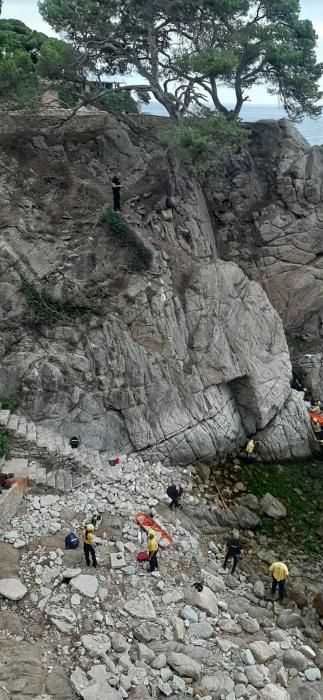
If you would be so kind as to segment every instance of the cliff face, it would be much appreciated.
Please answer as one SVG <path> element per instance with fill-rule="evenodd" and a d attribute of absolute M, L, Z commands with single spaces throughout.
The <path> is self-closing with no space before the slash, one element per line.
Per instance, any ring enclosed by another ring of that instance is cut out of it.
<path fill-rule="evenodd" d="M 121 123 L 106 114 L 83 112 L 61 125 L 58 115 L 37 118 L 37 127 L 13 119 L 0 125 L 1 160 L 0 299 L 0 396 L 21 392 L 21 410 L 34 420 L 68 435 L 78 433 L 86 445 L 114 453 L 122 451 L 142 451 L 184 464 L 203 458 L 217 459 L 238 448 L 249 434 L 257 432 L 261 454 L 267 459 L 309 454 L 311 440 L 308 420 L 299 396 L 290 390 L 291 364 L 281 321 L 260 285 L 246 276 L 240 267 L 250 271 L 244 239 L 238 256 L 238 234 L 232 232 L 242 205 L 232 203 L 220 226 L 216 202 L 216 187 L 210 181 L 209 202 L 212 194 L 212 217 L 217 218 L 216 237 L 204 196 L 197 184 L 183 180 L 184 194 L 176 211 L 160 207 L 167 197 L 168 167 L 144 121 Z M 151 266 L 138 272 L 132 265 L 128 242 L 112 237 L 99 220 L 111 203 L 110 182 L 117 171 L 125 185 L 123 193 L 124 214 L 141 251 L 146 249 L 154 254 Z M 59 315 L 55 323 L 35 326 L 26 297 L 21 291 L 22 276 L 56 299 L 83 302 L 90 298 L 96 307 L 86 319 L 76 313 Z M 262 282 L 275 303 L 275 295 L 264 281 L 263 266 L 256 264 L 253 275 Z M 240 174 L 242 190 L 255 173 Z M 306 146 L 298 141 L 295 146 L 297 157 Z M 239 265 L 221 258 L 235 258 Z"/>
<path fill-rule="evenodd" d="M 294 366 L 304 375 L 306 383 L 313 391 L 314 395 L 323 395 L 322 341 L 323 285 L 323 148 L 317 146 L 310 148 L 308 144 L 287 120 L 276 122 L 265 121 L 250 125 L 252 136 L 249 155 L 238 168 L 224 177 L 212 177 L 208 185 L 207 197 L 212 217 L 219 254 L 223 259 L 237 262 L 250 279 L 259 281 L 282 320 L 288 337 Z"/>

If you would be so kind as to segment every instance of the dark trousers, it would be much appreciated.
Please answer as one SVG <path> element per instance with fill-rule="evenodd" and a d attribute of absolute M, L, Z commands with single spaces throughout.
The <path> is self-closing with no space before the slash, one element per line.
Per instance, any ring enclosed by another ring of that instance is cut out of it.
<path fill-rule="evenodd" d="M 247 458 L 247 462 L 248 464 L 252 464 L 253 462 L 253 455 L 248 453 L 246 454 Z"/>
<path fill-rule="evenodd" d="M 154 553 L 149 556 L 149 564 L 150 572 L 152 572 L 156 570 L 154 569 L 158 569 L 158 563 L 157 556 L 157 552 Z"/>
<path fill-rule="evenodd" d="M 86 563 L 89 568 L 90 564 L 90 554 L 92 558 L 93 567 L 96 568 L 97 564 L 96 555 L 94 547 L 92 545 L 84 543 L 84 552 Z"/>
<path fill-rule="evenodd" d="M 121 207 L 120 198 L 120 190 L 118 189 L 113 189 L 114 208 L 114 211 L 120 211 Z"/>
<path fill-rule="evenodd" d="M 234 574 L 235 571 L 239 560 L 239 555 L 231 552 L 229 550 L 226 555 L 224 560 L 223 567 L 225 570 L 230 559 L 233 559 L 233 564 L 231 574 Z"/>
<path fill-rule="evenodd" d="M 279 601 L 282 603 L 284 601 L 285 593 L 285 580 L 280 581 L 278 582 L 273 576 L 272 581 L 272 587 L 271 591 L 272 595 L 274 595 L 276 591 L 278 584 L 279 592 Z"/>
<path fill-rule="evenodd" d="M 172 509 L 173 509 L 173 506 L 178 507 L 179 505 L 179 498 L 178 496 L 176 497 L 172 497 L 171 503 L 169 504 L 169 508 Z"/>

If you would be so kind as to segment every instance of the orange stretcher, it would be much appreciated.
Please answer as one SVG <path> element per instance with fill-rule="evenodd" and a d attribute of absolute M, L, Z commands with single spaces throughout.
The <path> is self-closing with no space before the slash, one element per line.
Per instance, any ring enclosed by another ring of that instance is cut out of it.
<path fill-rule="evenodd" d="M 153 529 L 158 537 L 158 543 L 161 548 L 166 548 L 173 545 L 174 542 L 171 536 L 155 521 L 151 517 L 144 513 L 137 513 L 135 517 L 138 523 L 146 532 Z"/>
<path fill-rule="evenodd" d="M 311 411 L 309 411 L 309 415 L 311 419 L 315 418 L 319 424 L 323 426 L 323 416 Z"/>

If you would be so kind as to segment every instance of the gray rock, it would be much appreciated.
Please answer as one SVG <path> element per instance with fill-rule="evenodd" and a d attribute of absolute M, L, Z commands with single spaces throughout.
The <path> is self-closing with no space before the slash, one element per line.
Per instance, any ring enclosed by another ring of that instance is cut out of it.
<path fill-rule="evenodd" d="M 322 696 L 316 689 L 311 687 L 307 683 L 294 688 L 292 687 L 289 688 L 290 700 L 321 700 Z"/>
<path fill-rule="evenodd" d="M 180 617 L 175 617 L 173 621 L 174 628 L 174 632 L 175 640 L 179 642 L 180 642 L 184 640 L 185 632 L 185 628 L 184 624 L 183 619 L 179 618 Z M 198 620 L 198 616 L 196 615 L 196 616 Z"/>
<path fill-rule="evenodd" d="M 121 700 L 118 692 L 107 683 L 96 683 L 91 685 L 80 692 L 81 697 L 84 700 Z"/>
<path fill-rule="evenodd" d="M 165 593 L 162 597 L 163 604 L 166 605 L 175 604 L 183 600 L 183 593 L 179 590 L 172 590 L 174 591 L 169 591 Z"/>
<path fill-rule="evenodd" d="M 96 633 L 94 634 L 88 634 L 81 636 L 81 641 L 83 646 L 89 653 L 94 655 L 99 656 L 104 653 L 106 653 L 111 649 L 111 645 L 110 638 L 106 635 L 102 633 Z"/>
<path fill-rule="evenodd" d="M 255 659 L 250 649 L 245 649 L 241 654 L 241 658 L 244 664 L 248 665 L 246 666 L 251 666 L 255 664 Z"/>
<path fill-rule="evenodd" d="M 154 669 L 159 670 L 165 668 L 167 664 L 167 659 L 165 653 L 160 653 L 162 654 L 158 654 L 156 657 L 155 656 L 151 662 L 151 667 Z"/>
<path fill-rule="evenodd" d="M 267 681 L 267 668 L 263 665 L 253 665 L 245 667 L 245 671 L 246 675 L 250 684 L 256 688 L 259 689 L 264 687 Z"/>
<path fill-rule="evenodd" d="M 98 590 L 99 584 L 96 576 L 92 575 L 85 575 L 81 574 L 71 579 L 70 584 L 72 588 L 73 588 L 86 597 L 93 598 L 96 596 Z"/>
<path fill-rule="evenodd" d="M 281 503 L 278 499 L 274 497 L 268 492 L 260 501 L 260 509 L 262 513 L 273 519 L 281 519 L 287 516 L 287 510 L 283 503 Z"/>
<path fill-rule="evenodd" d="M 254 513 L 247 508 L 241 505 L 236 505 L 233 512 L 237 519 L 240 528 L 247 530 L 253 530 L 257 528 L 261 521 L 259 517 Z"/>
<path fill-rule="evenodd" d="M 209 623 L 205 622 L 202 622 L 198 623 L 192 623 L 190 626 L 190 633 L 193 635 L 202 639 L 208 639 L 213 636 L 214 632 L 212 627 Z"/>
<path fill-rule="evenodd" d="M 121 633 L 113 632 L 111 636 L 111 642 L 113 650 L 118 653 L 122 653 L 123 652 L 129 648 L 129 644 L 125 638 Z"/>
<path fill-rule="evenodd" d="M 254 619 L 246 615 L 241 615 L 239 616 L 238 616 L 237 620 L 242 629 L 249 634 L 254 634 L 259 631 L 260 627 L 259 623 Z"/>
<path fill-rule="evenodd" d="M 18 578 L 8 578 L 6 579 L 0 579 L 0 595 L 10 600 L 15 601 L 20 600 L 26 596 L 27 592 L 27 588 L 21 582 Z"/>
<path fill-rule="evenodd" d="M 312 682 L 321 680 L 321 674 L 320 670 L 316 667 L 310 667 L 305 670 L 305 676 L 308 681 Z"/>
<path fill-rule="evenodd" d="M 288 630 L 286 629 L 291 629 L 295 627 L 299 627 L 300 628 L 304 627 L 304 621 L 300 614 L 296 613 L 291 610 L 282 610 L 279 615 L 277 621 L 277 625 L 283 629 Z"/>
<path fill-rule="evenodd" d="M 196 623 L 198 622 L 199 616 L 198 618 L 198 613 L 190 607 L 189 606 L 185 606 L 181 611 L 181 615 L 183 619 L 188 620 L 191 622 Z"/>
<path fill-rule="evenodd" d="M 155 620 L 157 616 L 153 605 L 150 598 L 147 594 L 143 594 L 134 599 L 126 601 L 123 609 L 133 617 L 146 620 Z"/>
<path fill-rule="evenodd" d="M 203 590 L 200 592 L 196 590 L 196 588 L 190 586 L 185 589 L 185 601 L 189 604 L 197 607 L 206 612 L 211 614 L 215 614 L 218 612 L 217 601 L 215 594 L 207 586 L 203 586 Z"/>
<path fill-rule="evenodd" d="M 225 587 L 225 585 L 223 580 L 220 576 L 216 576 L 209 572 L 205 570 L 202 570 L 201 575 L 202 573 L 203 580 L 205 585 L 209 588 L 215 593 L 221 592 Z"/>
<path fill-rule="evenodd" d="M 308 666 L 308 659 L 300 652 L 293 649 L 289 649 L 284 652 L 283 657 L 283 662 L 285 667 L 289 669 L 294 668 L 300 671 L 304 671 Z"/>
<path fill-rule="evenodd" d="M 260 580 L 258 580 L 254 585 L 254 593 L 256 597 L 261 599 L 264 598 L 265 594 L 265 588 L 264 583 Z"/>
<path fill-rule="evenodd" d="M 263 700 L 289 700 L 289 693 L 284 689 L 276 685 L 272 684 L 267 684 L 260 692 L 260 697 Z"/>
<path fill-rule="evenodd" d="M 176 675 L 192 678 L 196 681 L 199 677 L 201 672 L 201 665 L 196 661 L 182 653 L 170 652 L 167 656 L 167 662 L 170 667 L 178 674 Z"/>
<path fill-rule="evenodd" d="M 163 679 L 159 679 L 157 685 L 158 689 L 164 696 L 169 697 L 172 695 L 172 689 L 170 685 L 162 680 Z"/>
<path fill-rule="evenodd" d="M 234 687 L 234 682 L 228 673 L 224 671 L 217 671 L 212 675 L 206 675 L 202 677 L 199 683 L 199 687 L 213 695 L 217 698 L 220 698 L 222 693 L 226 697 L 233 691 Z"/>
<path fill-rule="evenodd" d="M 270 645 L 263 641 L 255 641 L 250 644 L 250 649 L 254 657 L 258 663 L 262 664 L 266 663 L 276 657 L 276 653 Z"/>

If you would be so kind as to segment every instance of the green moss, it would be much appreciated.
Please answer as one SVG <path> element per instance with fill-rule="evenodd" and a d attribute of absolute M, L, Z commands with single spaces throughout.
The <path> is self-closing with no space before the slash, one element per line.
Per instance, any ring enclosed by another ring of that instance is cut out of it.
<path fill-rule="evenodd" d="M 287 511 L 287 517 L 278 522 L 268 518 L 263 518 L 262 529 L 266 534 L 274 539 L 290 538 L 292 544 L 302 549 L 317 552 L 321 552 L 321 535 L 317 534 L 317 530 L 322 530 L 323 536 L 323 462 L 304 462 L 300 460 L 277 465 L 262 465 L 244 466 L 240 476 L 247 483 L 249 492 L 261 498 L 268 492 L 285 504 Z"/>
<path fill-rule="evenodd" d="M 3 428 L 0 428 L 0 458 L 2 457 L 6 457 L 8 456 L 9 448 L 9 439 L 7 430 Z"/>
<path fill-rule="evenodd" d="M 143 242 L 129 226 L 127 222 L 123 219 L 121 215 L 109 209 L 104 214 L 101 219 L 101 223 L 106 229 L 111 238 L 116 241 L 121 248 L 125 250 L 129 270 L 138 273 L 150 270 L 153 258 L 152 252 Z"/>

